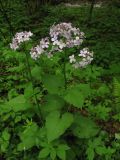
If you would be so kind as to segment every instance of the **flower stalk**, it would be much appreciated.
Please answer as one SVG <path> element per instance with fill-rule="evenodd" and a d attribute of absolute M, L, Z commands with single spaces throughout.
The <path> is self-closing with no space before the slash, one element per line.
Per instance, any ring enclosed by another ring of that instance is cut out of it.
<path fill-rule="evenodd" d="M 64 78 L 65 84 L 64 87 L 66 91 L 67 88 L 67 82 L 66 69 L 66 49 L 64 52 L 64 57 L 63 70 Z"/>
<path fill-rule="evenodd" d="M 33 78 L 31 72 L 30 64 L 29 61 L 29 57 L 26 51 L 25 46 L 24 44 L 24 49 L 26 58 L 27 68 L 29 75 L 29 79 L 31 82 L 33 87 L 34 89 L 34 84 Z M 38 96 L 34 93 L 33 94 L 35 99 L 35 102 L 37 106 L 38 110 L 40 114 L 39 118 L 40 118 L 41 123 L 43 124 L 42 116 L 40 107 L 37 97 Z M 33 92 L 34 92 L 34 90 L 33 88 Z"/>

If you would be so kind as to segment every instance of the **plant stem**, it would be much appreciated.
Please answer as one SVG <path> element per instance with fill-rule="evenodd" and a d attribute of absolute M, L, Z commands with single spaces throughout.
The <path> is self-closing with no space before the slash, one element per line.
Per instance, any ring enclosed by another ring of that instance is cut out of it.
<path fill-rule="evenodd" d="M 66 91 L 67 88 L 67 82 L 66 69 L 66 49 L 64 53 L 64 58 L 63 71 L 65 84 L 64 87 Z"/>
<path fill-rule="evenodd" d="M 34 83 L 33 78 L 31 72 L 30 64 L 29 61 L 29 57 L 25 49 L 25 45 L 24 44 L 24 49 L 26 58 L 27 68 L 29 74 L 29 78 L 31 82 L 33 87 L 34 87 Z M 37 105 L 40 115 L 40 120 L 43 125 L 43 123 L 41 111 L 38 100 L 37 101 L 37 96 L 34 92 L 33 94 L 34 94 L 35 102 Z M 34 89 L 32 90 L 34 91 Z"/>

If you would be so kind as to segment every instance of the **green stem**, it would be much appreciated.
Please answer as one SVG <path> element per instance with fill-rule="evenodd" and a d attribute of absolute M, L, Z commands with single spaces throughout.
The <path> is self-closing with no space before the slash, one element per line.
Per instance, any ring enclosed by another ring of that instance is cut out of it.
<path fill-rule="evenodd" d="M 29 61 L 29 57 L 25 49 L 24 49 L 26 57 L 27 69 L 29 74 L 29 78 L 31 82 L 33 87 L 34 87 L 34 83 L 33 78 L 31 72 L 30 64 Z M 37 105 L 40 115 L 40 120 L 43 125 L 43 123 L 41 111 L 38 100 L 37 101 L 37 96 L 34 92 L 33 94 L 34 94 L 35 102 Z M 34 91 L 34 89 L 32 90 Z"/>
<path fill-rule="evenodd" d="M 63 71 L 65 84 L 64 87 L 66 91 L 67 88 L 67 82 L 66 69 L 66 50 L 64 53 L 64 58 Z"/>

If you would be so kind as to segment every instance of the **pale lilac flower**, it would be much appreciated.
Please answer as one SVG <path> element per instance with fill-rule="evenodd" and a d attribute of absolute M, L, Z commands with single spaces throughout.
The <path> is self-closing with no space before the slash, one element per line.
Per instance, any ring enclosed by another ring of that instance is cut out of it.
<path fill-rule="evenodd" d="M 29 31 L 30 32 L 25 31 L 23 32 L 16 33 L 15 37 L 13 39 L 11 44 L 10 42 L 10 48 L 14 50 L 18 49 L 21 43 L 26 41 L 30 40 L 30 37 L 34 34 L 32 33 Z"/>
<path fill-rule="evenodd" d="M 74 54 L 70 56 L 69 57 L 70 63 L 72 63 L 76 62 L 76 60 Z"/>
<path fill-rule="evenodd" d="M 90 52 L 88 48 L 82 48 L 84 49 L 80 50 L 80 54 L 78 54 L 78 60 L 75 60 L 77 59 L 73 56 L 75 55 L 69 56 L 70 60 L 70 63 L 73 63 L 73 66 L 76 68 L 84 68 L 92 62 L 93 58 L 93 52 Z"/>
<path fill-rule="evenodd" d="M 81 32 L 79 28 L 77 28 L 73 27 L 71 23 L 59 23 L 61 24 L 53 25 L 50 29 L 50 34 L 51 40 L 53 43 L 53 45 L 58 45 L 59 48 L 62 49 L 66 47 L 70 48 L 76 46 L 80 46 L 78 45 L 82 44 L 84 36 L 85 37 L 83 32 Z"/>
<path fill-rule="evenodd" d="M 19 44 L 15 38 L 14 40 L 13 38 L 12 43 L 10 43 L 10 48 L 14 50 L 18 49 L 19 48 Z"/>
<path fill-rule="evenodd" d="M 49 39 L 50 38 L 46 37 L 42 39 L 41 40 L 39 44 L 40 45 L 36 45 L 38 46 L 32 48 L 30 52 L 31 57 L 36 60 L 38 58 L 44 53 L 46 52 L 47 54 L 47 50 L 49 47 L 49 43 L 50 45 Z M 50 58 L 50 53 L 49 56 Z"/>
<path fill-rule="evenodd" d="M 32 48 L 30 52 L 31 57 L 36 60 L 36 59 L 40 57 L 40 56 L 44 51 L 42 47 L 38 45 L 37 46 Z"/>
<path fill-rule="evenodd" d="M 40 46 L 44 49 L 44 48 L 48 48 L 50 43 L 49 40 L 49 38 L 47 36 L 46 38 L 42 38 L 40 42 Z"/>
<path fill-rule="evenodd" d="M 83 58 L 88 57 L 90 57 L 88 56 L 93 57 L 93 52 L 90 52 L 88 48 L 83 48 L 85 49 L 80 50 L 80 54 L 78 55 L 81 57 L 85 57 Z"/>
<path fill-rule="evenodd" d="M 61 41 L 63 40 L 60 40 L 58 44 L 58 46 L 61 50 L 62 49 L 67 45 Z"/>

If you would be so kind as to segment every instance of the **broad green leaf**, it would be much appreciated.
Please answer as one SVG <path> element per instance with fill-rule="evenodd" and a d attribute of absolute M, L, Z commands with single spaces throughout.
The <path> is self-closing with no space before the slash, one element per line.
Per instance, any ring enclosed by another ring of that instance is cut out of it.
<path fill-rule="evenodd" d="M 120 140 L 120 133 L 115 133 L 115 138 L 119 140 Z"/>
<path fill-rule="evenodd" d="M 108 86 L 104 84 L 103 84 L 100 86 L 101 87 L 97 89 L 97 94 L 99 95 L 103 95 L 111 93 L 110 92 L 110 90 Z"/>
<path fill-rule="evenodd" d="M 27 109 L 31 108 L 31 104 L 28 102 L 26 100 L 24 96 L 25 95 L 20 95 L 12 99 L 8 102 L 7 103 L 6 105 L 10 108 L 11 108 L 11 110 L 15 111 L 15 112 L 27 110 Z"/>
<path fill-rule="evenodd" d="M 51 75 L 47 74 L 42 77 L 42 81 L 45 87 L 48 91 L 50 93 L 55 94 L 59 94 L 60 91 L 63 87 L 64 89 L 64 79 L 62 75 Z"/>
<path fill-rule="evenodd" d="M 97 134 L 99 130 L 95 123 L 90 118 L 81 116 L 82 115 L 77 115 L 75 118 L 75 123 L 73 129 L 74 127 L 73 131 L 74 135 L 80 138 L 88 138 L 93 137 Z"/>
<path fill-rule="evenodd" d="M 55 160 L 56 156 L 56 149 L 52 147 L 50 151 L 50 156 L 52 160 Z"/>
<path fill-rule="evenodd" d="M 66 144 L 60 144 L 57 149 L 57 156 L 62 160 L 66 160 L 66 151 L 70 149 Z"/>
<path fill-rule="evenodd" d="M 44 148 L 40 151 L 39 156 L 39 158 L 47 158 L 50 153 L 50 148 Z"/>
<path fill-rule="evenodd" d="M 30 84 L 27 84 L 26 89 L 25 87 L 24 95 L 27 100 L 28 98 L 29 100 L 30 96 L 31 98 L 34 93 L 32 83 L 28 83 Z"/>
<path fill-rule="evenodd" d="M 66 160 L 66 151 L 60 147 L 58 147 L 57 150 L 57 156 L 62 160 Z"/>
<path fill-rule="evenodd" d="M 21 142 L 18 146 L 18 150 L 20 150 L 20 151 L 25 149 L 26 150 L 30 148 L 31 148 L 36 145 L 37 134 L 38 132 L 38 127 L 36 123 L 32 123 L 32 124 L 27 126 L 26 128 L 20 135 Z"/>
<path fill-rule="evenodd" d="M 47 116 L 46 120 L 46 124 L 47 134 L 48 142 L 50 142 L 60 137 L 72 123 L 73 121 L 73 115 L 69 113 L 65 113 L 61 116 L 59 112 L 57 111 L 55 111 L 51 113 Z"/>
<path fill-rule="evenodd" d="M 8 131 L 6 130 L 5 129 L 2 133 L 2 138 L 6 141 L 8 141 L 10 139 L 10 135 Z"/>
<path fill-rule="evenodd" d="M 42 107 L 41 107 L 44 112 L 48 112 L 48 113 L 52 111 L 59 110 L 64 106 L 64 101 L 60 96 L 56 95 L 48 94 L 45 98 L 44 100 L 45 102 Z"/>
<path fill-rule="evenodd" d="M 87 98 L 91 93 L 91 89 L 89 84 L 84 84 L 80 83 L 82 84 L 75 85 L 75 88 L 77 88 L 81 91 L 85 98 Z"/>
<path fill-rule="evenodd" d="M 68 150 L 71 148 L 66 145 L 68 144 L 59 144 L 59 148 L 58 146 L 59 149 Z"/>
<path fill-rule="evenodd" d="M 11 89 L 8 93 L 8 98 L 9 100 L 17 96 L 18 96 L 18 94 L 16 90 L 17 89 Z"/>
<path fill-rule="evenodd" d="M 7 152 L 9 146 L 9 142 L 7 141 L 3 141 L 0 145 L 0 150 L 3 152 Z"/>
<path fill-rule="evenodd" d="M 75 87 L 72 88 L 68 90 L 67 91 L 67 92 L 64 98 L 67 102 L 73 105 L 78 108 L 82 108 L 82 107 L 84 103 L 84 97 L 83 93 L 78 89 L 80 88 L 75 88 L 77 87 L 73 88 Z"/>
<path fill-rule="evenodd" d="M 41 67 L 35 66 L 32 70 L 31 72 L 34 79 L 38 80 L 42 80 L 41 79 L 42 70 Z"/>

